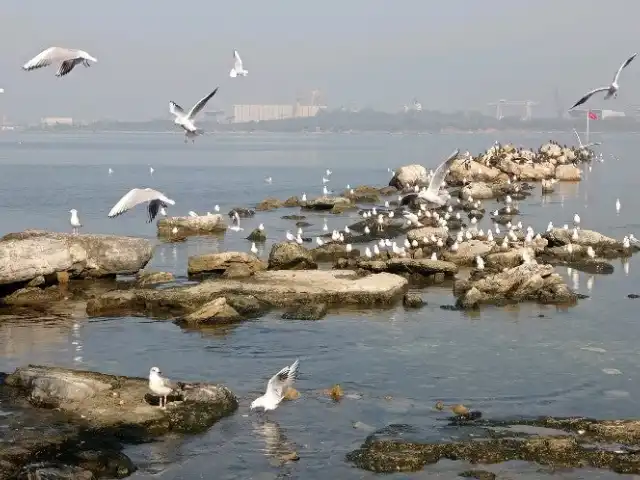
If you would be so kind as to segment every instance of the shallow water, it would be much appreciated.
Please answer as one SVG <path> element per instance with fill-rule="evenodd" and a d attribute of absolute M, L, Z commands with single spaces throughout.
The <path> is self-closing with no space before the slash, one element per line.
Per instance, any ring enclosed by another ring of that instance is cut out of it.
<path fill-rule="evenodd" d="M 0 372 L 29 363 L 45 363 L 144 377 L 155 364 L 172 378 L 225 382 L 241 399 L 239 411 L 201 436 L 176 437 L 126 450 L 141 470 L 133 477 L 170 479 L 215 478 L 371 478 L 376 475 L 356 469 L 344 461 L 344 454 L 358 446 L 371 431 L 393 423 L 416 425 L 424 438 L 456 437 L 455 429 L 443 429 L 447 416 L 431 408 L 437 400 L 468 405 L 488 418 L 521 415 L 584 415 L 601 418 L 634 417 L 640 392 L 637 301 L 626 298 L 628 293 L 640 293 L 636 258 L 632 258 L 626 274 L 621 261 L 614 261 L 616 273 L 606 276 L 577 275 L 577 290 L 591 296 L 570 309 L 525 305 L 506 308 L 488 308 L 477 314 L 440 310 L 439 306 L 453 303 L 450 287 L 432 287 L 422 292 L 429 305 L 420 311 L 381 310 L 332 313 L 319 322 L 284 321 L 277 313 L 220 330 L 186 332 L 169 321 L 129 318 L 83 319 L 80 311 L 76 320 L 47 319 L 31 321 L 0 320 Z M 129 188 L 151 186 L 177 201 L 170 214 L 211 211 L 217 203 L 225 213 L 233 206 L 252 206 L 268 196 L 319 195 L 326 167 L 334 171 L 328 188 L 341 192 L 347 184 L 386 184 L 390 176 L 386 168 L 420 162 L 432 167 L 456 147 L 477 153 L 497 139 L 536 148 L 551 135 L 305 135 L 245 134 L 201 137 L 194 145 L 184 145 L 180 134 L 1 134 L 0 139 L 0 217 L 2 234 L 32 228 L 69 231 L 68 209 L 77 208 L 86 232 L 125 234 L 156 239 L 155 225 L 146 224 L 144 207 L 112 220 L 105 217 L 109 209 Z M 550 219 L 557 225 L 570 222 L 575 212 L 580 214 L 583 226 L 620 238 L 631 231 L 640 237 L 640 224 L 633 207 L 640 200 L 635 153 L 640 147 L 640 136 L 609 135 L 602 137 L 604 163 L 595 163 L 581 184 L 558 184 L 554 194 L 542 200 L 538 192 L 522 205 L 522 223 L 542 231 Z M 287 229 L 295 231 L 294 222 L 280 219 L 298 209 L 282 209 L 242 221 L 244 232 L 159 245 L 148 268 L 185 276 L 188 255 L 225 250 L 249 251 L 250 243 L 243 238 L 260 223 L 265 224 L 269 239 L 262 256 L 266 256 L 272 242 L 282 240 Z M 301 399 L 283 405 L 265 420 L 248 414 L 248 403 L 264 389 L 268 377 L 299 356 Z M 489 469 L 510 478 L 541 478 L 540 466 L 514 462 Z M 448 461 L 401 478 L 452 478 L 466 466 Z M 602 472 L 544 472 L 546 478 L 606 478 Z M 321 391 L 339 382 L 348 396 L 336 405 Z M 326 215 L 330 230 L 355 222 L 355 214 L 340 216 Z M 297 463 L 280 466 L 273 455 L 296 450 L 301 458 Z M 316 236 L 322 229 L 321 215 L 311 215 L 305 234 Z M 573 142 L 572 134 L 554 136 L 559 141 Z M 614 205 L 618 196 L 623 207 L 617 216 Z"/>

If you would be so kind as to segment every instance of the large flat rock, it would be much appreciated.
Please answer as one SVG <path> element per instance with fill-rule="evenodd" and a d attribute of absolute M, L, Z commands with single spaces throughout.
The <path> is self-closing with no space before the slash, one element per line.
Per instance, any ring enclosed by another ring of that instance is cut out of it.
<path fill-rule="evenodd" d="M 69 272 L 71 277 L 84 278 L 105 277 L 120 274 L 133 274 L 143 269 L 152 257 L 153 247 L 150 241 L 142 238 L 107 235 L 84 234 L 76 235 L 35 230 L 29 230 L 19 233 L 11 233 L 0 238 L 0 285 L 14 284 L 29 281 L 40 276 L 46 276 L 62 272 Z"/>
<path fill-rule="evenodd" d="M 170 288 L 159 290 L 147 289 L 115 290 L 90 300 L 87 305 L 87 313 L 93 316 L 121 314 L 126 311 L 132 311 L 153 315 L 155 311 L 170 310 L 173 314 L 191 312 L 208 302 L 227 294 L 250 295 L 275 307 L 286 307 L 303 303 L 325 303 L 329 305 L 371 305 L 388 304 L 399 298 L 407 288 L 407 280 L 397 275 L 386 273 L 374 274 L 363 276 L 349 270 L 333 270 L 329 271 L 315 270 L 303 271 L 287 270 L 259 271 L 249 278 L 240 280 L 226 279 L 205 281 L 195 286 Z"/>

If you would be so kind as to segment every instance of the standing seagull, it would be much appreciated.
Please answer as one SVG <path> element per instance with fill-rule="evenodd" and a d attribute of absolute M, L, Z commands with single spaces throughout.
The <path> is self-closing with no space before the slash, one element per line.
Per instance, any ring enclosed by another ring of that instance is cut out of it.
<path fill-rule="evenodd" d="M 216 89 L 196 103 L 188 113 L 185 113 L 182 107 L 172 101 L 169 102 L 169 111 L 175 116 L 174 123 L 182 127 L 185 131 L 185 138 L 184 142 L 187 143 L 187 139 L 190 138 L 195 142 L 195 137 L 203 132 L 194 125 L 194 120 L 197 115 L 207 103 L 218 91 L 218 86 Z"/>
<path fill-rule="evenodd" d="M 148 219 L 147 223 L 151 223 L 161 209 L 167 208 L 168 205 L 175 205 L 174 201 L 170 199 L 160 192 L 149 188 L 140 189 L 135 187 L 121 198 L 108 213 L 108 217 L 112 218 L 122 214 L 141 203 L 148 202 Z"/>
<path fill-rule="evenodd" d="M 297 358 L 296 361 L 290 366 L 285 367 L 276 374 L 269 380 L 265 394 L 256 399 L 251 403 L 250 410 L 253 410 L 257 408 L 262 408 L 266 411 L 275 410 L 284 397 L 287 388 L 291 386 L 298 373 L 299 360 Z"/>
<path fill-rule="evenodd" d="M 149 388 L 152 392 L 160 397 L 160 402 L 159 404 L 160 408 L 165 409 L 166 405 L 167 396 L 173 391 L 170 380 L 162 376 L 159 367 L 151 367 L 149 375 Z"/>
<path fill-rule="evenodd" d="M 46 49 L 23 65 L 23 69 L 28 71 L 48 66 L 54 63 L 59 63 L 58 69 L 55 75 L 61 77 L 67 74 L 78 64 L 82 64 L 86 67 L 90 66 L 90 62 L 97 62 L 97 59 L 92 56 L 85 51 L 81 50 L 58 47 L 51 47 Z"/>
<path fill-rule="evenodd" d="M 233 54 L 235 62 L 233 67 L 230 72 L 230 77 L 234 78 L 238 76 L 247 76 L 248 71 L 243 68 L 243 63 L 241 57 L 236 49 Z"/>
<path fill-rule="evenodd" d="M 70 223 L 72 227 L 72 233 L 74 234 L 78 234 L 78 229 L 83 226 L 80 222 L 76 209 L 71 209 L 70 211 L 71 215 L 70 219 Z"/>
<path fill-rule="evenodd" d="M 609 86 L 597 88 L 589 92 L 577 101 L 569 110 L 571 110 L 576 107 L 583 104 L 588 101 L 590 97 L 599 92 L 607 92 L 604 97 L 605 100 L 612 97 L 616 98 L 619 89 L 618 80 L 621 73 L 623 69 L 629 65 L 634 59 L 638 55 L 635 53 L 625 61 L 619 68 L 614 77 L 613 82 Z"/>
<path fill-rule="evenodd" d="M 448 197 L 439 193 L 441 185 L 448 171 L 452 164 L 458 157 L 459 153 L 459 149 L 457 149 L 440 165 L 436 169 L 430 182 L 428 188 L 417 193 L 408 194 L 402 198 L 401 205 L 408 205 L 412 199 L 419 198 L 435 204 L 439 206 L 445 205 Z"/>

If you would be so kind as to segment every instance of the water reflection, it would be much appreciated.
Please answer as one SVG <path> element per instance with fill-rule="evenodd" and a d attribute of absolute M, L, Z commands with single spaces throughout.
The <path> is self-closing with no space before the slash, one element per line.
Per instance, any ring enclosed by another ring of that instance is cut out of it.
<path fill-rule="evenodd" d="M 269 457 L 271 465 L 280 466 L 293 458 L 296 452 L 291 443 L 287 439 L 278 423 L 264 418 L 254 420 L 253 429 L 256 435 L 263 438 L 265 446 L 263 451 L 265 456 Z"/>

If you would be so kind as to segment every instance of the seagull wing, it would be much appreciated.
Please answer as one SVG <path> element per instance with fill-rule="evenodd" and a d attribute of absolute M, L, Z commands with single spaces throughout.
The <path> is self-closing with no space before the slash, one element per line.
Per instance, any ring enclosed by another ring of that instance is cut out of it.
<path fill-rule="evenodd" d="M 617 83 L 620 75 L 623 69 L 629 65 L 634 59 L 637 55 L 637 53 L 635 53 L 625 61 L 619 68 L 614 77 L 613 82 L 613 83 Z"/>
<path fill-rule="evenodd" d="M 609 89 L 608 85 L 607 87 L 600 87 L 593 90 L 589 92 L 577 101 L 569 110 L 571 110 L 576 107 L 585 103 L 590 97 L 599 92 L 604 92 L 609 90 Z"/>
<path fill-rule="evenodd" d="M 443 163 L 439 165 L 435 171 L 428 188 L 427 191 L 433 194 L 433 195 L 437 195 L 440 189 L 440 187 L 448 171 L 452 164 L 458 157 L 459 153 L 459 149 L 456 149 Z"/>
<path fill-rule="evenodd" d="M 184 109 L 173 101 L 169 101 L 169 110 L 174 116 L 179 117 L 184 116 L 185 114 Z"/>
<path fill-rule="evenodd" d="M 77 51 L 58 47 L 51 47 L 46 49 L 23 65 L 23 69 L 27 71 L 44 67 L 49 65 L 54 62 L 68 60 L 77 57 Z"/>
<path fill-rule="evenodd" d="M 57 72 L 56 71 L 56 76 L 60 77 L 64 76 L 70 72 L 78 63 L 84 62 L 82 58 L 78 57 L 73 59 L 65 60 L 61 63 L 59 68 Z"/>
<path fill-rule="evenodd" d="M 578 133 L 576 129 L 574 128 L 573 130 L 576 136 L 580 146 L 582 146 L 582 143 Z"/>
<path fill-rule="evenodd" d="M 243 65 L 242 60 L 237 50 L 234 50 L 234 57 L 235 61 L 234 65 L 234 69 L 236 72 L 244 70 L 243 69 Z"/>
<path fill-rule="evenodd" d="M 219 87 L 216 87 L 212 92 L 203 98 L 197 103 L 193 107 L 189 112 L 187 116 L 192 121 L 196 115 L 202 110 L 206 104 L 217 92 Z"/>
<path fill-rule="evenodd" d="M 165 387 L 169 388 L 174 389 L 176 385 L 173 384 L 169 378 L 159 375 L 158 376 L 159 380 L 160 380 L 162 385 Z"/>
<path fill-rule="evenodd" d="M 282 398 L 285 392 L 285 388 L 291 386 L 298 373 L 299 360 L 298 359 L 290 366 L 285 367 L 272 377 L 269 381 L 267 386 L 266 395 L 273 395 L 278 398 Z"/>
<path fill-rule="evenodd" d="M 163 201 L 158 199 L 154 199 L 149 202 L 148 208 L 148 212 L 149 218 L 147 222 L 147 223 L 151 223 L 157 215 L 161 207 L 166 207 L 166 205 Z"/>
<path fill-rule="evenodd" d="M 149 188 L 142 189 L 134 188 L 121 198 L 114 206 L 109 213 L 107 217 L 114 217 L 122 214 L 141 203 L 148 202 L 155 200 L 159 200 L 166 204 L 175 205 L 174 201 L 168 198 L 160 192 Z"/>

